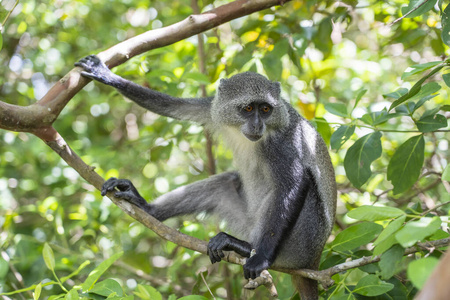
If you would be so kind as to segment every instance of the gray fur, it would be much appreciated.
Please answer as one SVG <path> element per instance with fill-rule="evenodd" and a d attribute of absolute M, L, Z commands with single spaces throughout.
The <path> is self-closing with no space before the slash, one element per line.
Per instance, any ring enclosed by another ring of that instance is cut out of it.
<path fill-rule="evenodd" d="M 204 124 L 217 135 L 222 137 L 225 143 L 233 152 L 237 173 L 227 173 L 215 176 L 188 186 L 183 194 L 178 189 L 159 198 L 154 202 L 157 208 L 166 208 L 170 214 L 164 216 L 167 217 L 203 211 L 218 215 L 227 222 L 229 230 L 237 237 L 253 244 L 258 243 L 260 229 L 271 209 L 271 205 L 274 200 L 275 189 L 272 171 L 264 154 L 267 141 L 279 138 L 281 143 L 278 147 L 285 148 L 312 171 L 321 199 L 308 198 L 294 227 L 280 250 L 274 265 L 285 268 L 313 268 L 332 229 L 336 206 L 336 190 L 334 172 L 325 143 L 309 122 L 300 116 L 290 105 L 280 98 L 279 84 L 271 82 L 259 74 L 243 73 L 221 81 L 216 96 L 212 101 L 211 114 L 211 123 Z M 267 132 L 261 140 L 256 142 L 249 141 L 239 130 L 244 120 L 236 113 L 238 108 L 246 105 L 254 101 L 269 102 L 275 109 L 270 119 L 266 122 Z M 272 159 L 283 160 L 281 155 Z"/>
<path fill-rule="evenodd" d="M 180 215 L 204 212 L 216 215 L 227 222 L 229 230 L 237 237 L 248 242 L 257 250 L 257 254 L 248 259 L 244 268 L 253 272 L 263 266 L 274 266 L 284 268 L 317 268 L 323 247 L 331 231 L 334 221 L 336 206 L 336 187 L 333 168 L 325 143 L 310 123 L 299 115 L 280 95 L 280 84 L 255 73 L 246 72 L 220 81 L 215 97 L 195 99 L 176 98 L 137 85 L 114 74 L 95 56 L 90 56 L 75 64 L 85 69 L 84 75 L 115 87 L 123 94 L 143 107 L 161 115 L 201 123 L 218 136 L 222 137 L 225 143 L 233 152 L 237 172 L 228 172 L 178 188 L 158 198 L 150 204 L 146 203 L 129 181 L 112 179 L 105 184 L 102 194 L 117 187 L 122 191 L 117 193 L 143 207 L 151 214 L 161 220 Z M 317 283 L 299 277 L 294 279 L 297 285 L 303 288 L 302 299 L 317 299 Z M 264 108 L 267 103 L 271 106 L 271 113 L 254 120 L 242 111 L 249 104 Z M 257 133 L 256 138 L 248 133 L 252 130 Z"/>

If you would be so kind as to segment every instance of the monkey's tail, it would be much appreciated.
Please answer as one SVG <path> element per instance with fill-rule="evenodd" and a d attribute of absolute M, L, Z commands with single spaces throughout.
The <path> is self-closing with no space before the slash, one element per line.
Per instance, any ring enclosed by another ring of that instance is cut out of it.
<path fill-rule="evenodd" d="M 297 275 L 292 275 L 292 281 L 294 285 L 300 296 L 300 300 L 317 300 L 318 298 L 318 286 L 317 281 Z"/>

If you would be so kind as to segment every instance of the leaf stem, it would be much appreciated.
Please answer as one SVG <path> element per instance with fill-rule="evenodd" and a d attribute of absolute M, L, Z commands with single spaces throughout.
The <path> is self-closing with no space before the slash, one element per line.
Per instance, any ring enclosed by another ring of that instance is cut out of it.
<path fill-rule="evenodd" d="M 18 4 L 19 2 L 19 0 L 16 0 L 16 1 L 13 7 L 8 13 L 4 20 L 3 21 L 1 25 L 0 30 L 1 31 L 4 26 L 6 23 L 6 22 L 9 18 L 11 14 L 14 10 Z"/>
<path fill-rule="evenodd" d="M 55 272 L 53 268 L 52 271 L 52 272 L 54 276 L 58 283 L 58 284 L 64 292 L 68 293 L 69 292 L 63 285 L 63 284 L 58 277 Z"/>

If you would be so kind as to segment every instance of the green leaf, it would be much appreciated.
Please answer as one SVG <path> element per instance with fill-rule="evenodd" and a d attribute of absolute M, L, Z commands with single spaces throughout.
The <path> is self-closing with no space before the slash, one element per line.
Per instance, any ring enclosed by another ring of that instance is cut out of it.
<path fill-rule="evenodd" d="M 326 103 L 324 106 L 327 111 L 335 115 L 343 117 L 347 117 L 349 116 L 346 105 L 342 103 Z"/>
<path fill-rule="evenodd" d="M 332 241 L 331 247 L 335 250 L 340 252 L 354 249 L 360 246 L 368 243 L 374 239 L 376 235 L 380 233 L 382 229 L 381 225 L 374 223 L 365 222 L 354 225 L 347 228 L 338 234 L 333 242 Z"/>
<path fill-rule="evenodd" d="M 123 255 L 123 251 L 122 251 L 113 255 L 109 258 L 99 264 L 89 275 L 81 286 L 83 292 L 88 292 L 94 285 L 104 272 L 118 259 Z"/>
<path fill-rule="evenodd" d="M 401 261 L 404 254 L 404 248 L 399 245 L 395 245 L 384 253 L 381 256 L 379 264 L 378 264 L 381 270 L 380 274 L 382 279 L 388 279 L 392 277 L 396 272 L 396 271 L 399 266 Z"/>
<path fill-rule="evenodd" d="M 208 300 L 208 298 L 203 296 L 197 295 L 188 295 L 190 296 L 185 296 L 178 299 L 179 300 Z"/>
<path fill-rule="evenodd" d="M 445 83 L 449 88 L 450 86 L 450 73 L 445 73 L 447 74 L 443 74 L 442 77 Z"/>
<path fill-rule="evenodd" d="M 434 82 L 429 82 L 423 85 L 420 91 L 414 98 L 421 98 L 429 96 L 436 93 L 441 89 L 441 85 L 440 85 L 436 82 L 432 81 Z"/>
<path fill-rule="evenodd" d="M 332 255 L 328 257 L 323 261 L 321 262 L 320 267 L 321 270 L 330 268 L 341 263 L 344 263 L 346 259 L 346 257 L 342 255 Z"/>
<path fill-rule="evenodd" d="M 143 300 L 162 300 L 162 295 L 154 288 L 152 286 L 144 285 L 139 284 L 137 287 L 137 291 L 134 292 L 134 294 Z"/>
<path fill-rule="evenodd" d="M 424 147 L 425 145 L 423 135 L 415 136 L 409 139 L 398 148 L 388 165 L 387 172 L 387 179 L 391 181 L 394 187 L 393 192 L 394 194 L 398 194 L 407 190 L 417 181 L 424 161 Z"/>
<path fill-rule="evenodd" d="M 428 257 L 413 261 L 408 265 L 407 272 L 408 277 L 417 289 L 422 289 L 425 284 L 426 280 L 428 279 L 432 272 L 439 262 L 438 258 L 432 257 Z"/>
<path fill-rule="evenodd" d="M 77 290 L 76 289 L 72 289 L 65 295 L 64 300 L 79 300 L 80 298 Z"/>
<path fill-rule="evenodd" d="M 406 218 L 406 214 L 404 214 L 392 221 L 387 225 L 375 241 L 373 246 L 376 246 L 382 242 L 390 236 L 391 236 L 400 229 L 404 222 Z"/>
<path fill-rule="evenodd" d="M 373 254 L 376 255 L 380 255 L 385 252 L 389 249 L 396 244 L 398 244 L 398 242 L 395 237 L 395 235 L 392 235 L 385 237 L 382 241 L 378 243 L 378 245 L 374 247 Z"/>
<path fill-rule="evenodd" d="M 433 234 L 440 229 L 441 221 L 440 217 L 435 217 L 431 218 L 427 217 L 424 217 L 419 220 L 407 223 L 401 230 L 397 232 L 395 236 L 398 242 L 405 248 L 413 246 L 416 242 L 420 241 Z"/>
<path fill-rule="evenodd" d="M 392 98 L 397 99 L 404 95 L 408 93 L 408 89 L 404 88 L 400 88 L 395 91 L 388 94 L 384 94 L 383 97 L 386 98 Z"/>
<path fill-rule="evenodd" d="M 310 122 L 316 127 L 316 129 L 319 133 L 327 145 L 329 145 L 331 137 L 331 130 L 330 126 L 327 121 L 323 118 L 316 118 Z"/>
<path fill-rule="evenodd" d="M 9 265 L 7 261 L 0 256 L 0 279 L 6 278 L 5 277 L 8 273 L 9 269 Z"/>
<path fill-rule="evenodd" d="M 344 294 L 346 295 L 337 296 L 333 296 L 332 299 L 335 300 L 356 300 L 355 296 L 352 294 Z"/>
<path fill-rule="evenodd" d="M 433 67 L 442 63 L 442 61 L 435 61 L 433 62 L 429 62 L 421 64 L 410 66 L 409 71 L 405 71 L 402 75 L 401 79 L 404 80 L 411 76 L 424 71 L 432 68 Z"/>
<path fill-rule="evenodd" d="M 123 296 L 123 290 L 120 284 L 116 281 L 112 279 L 106 279 L 94 285 L 94 287 L 88 292 L 92 293 L 107 297 L 113 294 L 117 296 Z"/>
<path fill-rule="evenodd" d="M 353 124 L 352 126 L 342 125 L 332 134 L 330 142 L 332 150 L 338 151 L 343 144 L 352 136 L 355 130 L 355 126 Z"/>
<path fill-rule="evenodd" d="M 39 283 L 36 287 L 33 294 L 33 298 L 34 300 L 38 300 L 40 296 L 42 289 L 42 283 Z"/>
<path fill-rule="evenodd" d="M 325 59 L 330 55 L 333 44 L 331 39 L 331 35 L 333 28 L 332 22 L 332 18 L 330 17 L 326 17 L 321 20 L 318 26 L 318 28 L 317 33 L 313 35 L 313 40 L 315 47 L 323 53 Z"/>
<path fill-rule="evenodd" d="M 367 89 L 361 89 L 358 93 L 355 99 L 355 103 L 353 107 L 353 109 L 356 108 L 356 107 L 361 99 L 367 91 Z"/>
<path fill-rule="evenodd" d="M 418 129 L 422 132 L 431 132 L 444 127 L 447 127 L 447 121 L 446 117 L 440 114 L 437 114 L 433 116 L 427 116 L 420 119 L 416 122 L 416 125 Z"/>
<path fill-rule="evenodd" d="M 131 296 L 112 296 L 107 298 L 107 300 L 133 300 L 135 299 L 133 295 L 129 295 Z M 103 300 L 102 298 L 101 300 Z M 169 298 L 170 300 L 170 297 Z"/>
<path fill-rule="evenodd" d="M 1 51 L 3 44 L 3 40 L 1 32 L 0 33 L 0 51 Z"/>
<path fill-rule="evenodd" d="M 404 7 L 400 10 L 402 10 L 402 15 L 406 18 L 413 18 L 421 15 L 427 12 L 433 8 L 437 1 L 438 0 L 411 0 L 408 6 L 409 7 Z M 406 16 L 405 15 L 412 10 L 413 12 Z"/>
<path fill-rule="evenodd" d="M 43 249 L 43 255 L 44 261 L 48 269 L 53 271 L 55 267 L 55 261 L 54 254 L 51 248 L 48 244 L 49 243 L 45 243 Z"/>
<path fill-rule="evenodd" d="M 276 80 L 280 78 L 283 69 L 281 57 L 285 55 L 288 51 L 289 47 L 289 41 L 286 39 L 282 39 L 275 43 L 273 50 L 267 53 L 261 60 L 267 73 L 270 80 Z"/>
<path fill-rule="evenodd" d="M 427 117 L 436 115 L 441 108 L 442 107 L 437 106 L 432 108 L 428 110 L 427 110 L 423 113 L 421 117 L 422 119 Z"/>
<path fill-rule="evenodd" d="M 442 180 L 449 181 L 450 183 L 450 164 L 446 164 L 448 165 L 446 166 L 442 175 Z"/>
<path fill-rule="evenodd" d="M 441 21 L 442 25 L 442 29 L 441 36 L 443 42 L 448 46 L 450 46 L 450 5 L 447 5 L 447 6 L 443 12 L 442 15 Z"/>
<path fill-rule="evenodd" d="M 383 281 L 379 279 L 376 275 L 367 275 L 360 280 L 353 291 L 353 292 L 364 296 L 368 296 L 368 297 L 380 295 L 385 293 L 389 291 L 394 288 L 394 285 Z"/>
<path fill-rule="evenodd" d="M 379 132 L 374 132 L 364 136 L 355 142 L 347 151 L 344 161 L 344 167 L 348 178 L 355 187 L 360 188 L 370 177 L 372 173 L 370 167 L 371 163 L 381 156 L 382 151 L 381 142 L 381 138 L 382 134 Z"/>
<path fill-rule="evenodd" d="M 423 83 L 429 78 L 441 70 L 444 66 L 445 65 L 439 65 L 439 66 L 433 69 L 430 73 L 423 77 L 410 89 L 408 93 L 405 94 L 393 102 L 388 110 L 389 111 L 398 106 L 404 102 L 408 100 L 420 92 Z"/>
<path fill-rule="evenodd" d="M 347 216 L 354 219 L 364 221 L 377 221 L 395 218 L 402 215 L 405 215 L 404 211 L 397 208 L 391 207 L 367 206 L 361 206 L 348 212 Z"/>
<path fill-rule="evenodd" d="M 450 237 L 450 234 L 445 231 L 441 229 L 438 229 L 434 234 L 428 237 L 428 240 L 432 241 L 437 240 L 444 239 Z"/>
<path fill-rule="evenodd" d="M 384 110 L 364 114 L 361 118 L 358 118 L 367 124 L 374 126 L 381 124 L 389 120 L 389 119 L 397 117 L 399 114 L 397 113 L 389 114 L 387 110 L 383 109 Z"/>
<path fill-rule="evenodd" d="M 412 112 L 416 111 L 419 108 L 427 101 L 432 99 L 436 97 L 437 96 L 439 95 L 437 94 L 433 94 L 435 95 L 429 95 L 422 98 L 415 104 L 413 109 Z"/>

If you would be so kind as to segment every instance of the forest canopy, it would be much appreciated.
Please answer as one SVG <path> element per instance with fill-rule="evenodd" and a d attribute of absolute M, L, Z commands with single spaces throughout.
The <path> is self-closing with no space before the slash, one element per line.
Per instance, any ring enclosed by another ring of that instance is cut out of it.
<path fill-rule="evenodd" d="M 102 178 L 118 177 L 131 179 L 144 198 L 150 201 L 174 188 L 234 169 L 231 152 L 219 138 L 211 137 L 201 126 L 157 116 L 136 105 L 111 88 L 82 78 L 73 64 L 86 55 L 99 54 L 116 73 L 141 85 L 178 97 L 214 96 L 219 80 L 244 71 L 257 72 L 281 84 L 283 97 L 314 125 L 327 144 L 335 170 L 338 193 L 336 223 L 323 253 L 319 272 L 304 275 L 314 277 L 320 282 L 321 299 L 413 299 L 419 292 L 443 255 L 449 242 L 450 178 L 449 156 L 450 78 L 450 5 L 439 0 L 355 1 L 200 1 L 80 0 L 68 1 L 2 0 L 0 4 L 0 200 L 0 294 L 4 299 L 173 299 L 239 299 L 244 298 L 242 266 L 224 262 L 212 265 L 202 251 L 204 245 L 196 240 L 191 246 L 162 238 L 158 227 L 152 232 L 152 221 L 143 221 L 143 214 L 99 194 Z M 206 242 L 225 226 L 201 214 L 165 221 L 170 228 Z M 280 299 L 296 298 L 289 274 L 282 271 L 269 270 Z M 269 298 L 271 290 L 260 286 L 250 295 L 256 299 Z"/>

